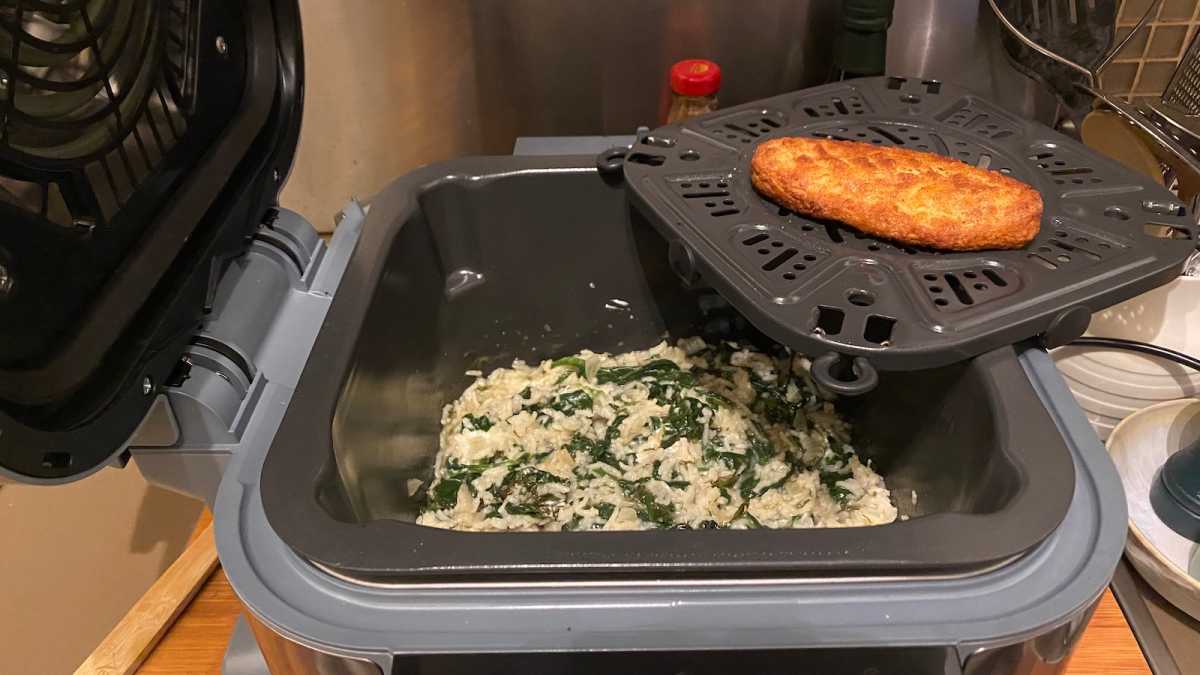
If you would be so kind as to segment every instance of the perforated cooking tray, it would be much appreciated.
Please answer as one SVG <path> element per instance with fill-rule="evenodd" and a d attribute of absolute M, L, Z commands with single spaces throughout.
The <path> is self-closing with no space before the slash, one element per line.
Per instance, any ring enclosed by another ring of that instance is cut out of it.
<path fill-rule="evenodd" d="M 813 370 L 832 389 L 855 394 L 874 386 L 874 369 L 907 370 L 940 366 L 1040 334 L 1053 346 L 1082 334 L 1091 313 L 1159 285 L 1176 276 L 1195 244 L 1195 228 L 1183 204 L 1162 187 L 1052 130 L 1013 115 L 958 88 L 938 82 L 888 77 L 833 84 L 759 101 L 659 129 L 641 138 L 624 160 L 624 174 L 635 205 L 672 243 L 672 267 L 687 279 L 703 278 L 770 337 L 819 358 Z M 949 253 L 918 249 L 871 238 L 843 225 L 793 214 L 757 194 L 750 182 L 748 163 L 758 142 L 778 136 L 806 136 L 858 141 L 937 153 L 1020 179 L 1041 191 L 1045 206 L 1040 235 L 1023 250 Z M 852 373 L 837 371 L 838 354 L 856 356 Z M 601 169 L 612 168 L 620 161 L 601 156 Z"/>

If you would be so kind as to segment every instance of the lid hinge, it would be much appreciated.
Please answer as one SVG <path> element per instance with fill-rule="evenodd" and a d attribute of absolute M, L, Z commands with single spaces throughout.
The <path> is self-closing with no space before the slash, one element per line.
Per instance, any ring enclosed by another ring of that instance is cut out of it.
<path fill-rule="evenodd" d="M 353 202 L 346 207 L 331 249 L 321 240 L 314 227 L 293 211 L 272 209 L 252 237 L 248 248 L 241 255 L 225 260 L 211 294 L 211 311 L 163 385 L 150 411 L 129 442 L 129 451 L 149 481 L 212 503 L 227 462 L 257 422 L 263 398 L 290 397 L 357 238 L 366 211 Z"/>

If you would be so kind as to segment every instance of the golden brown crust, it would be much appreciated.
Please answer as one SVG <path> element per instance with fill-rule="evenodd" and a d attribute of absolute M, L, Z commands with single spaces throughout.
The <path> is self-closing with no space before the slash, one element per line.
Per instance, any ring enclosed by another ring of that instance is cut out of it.
<path fill-rule="evenodd" d="M 1040 194 L 1034 188 L 1007 176 L 935 154 L 847 141 L 788 137 L 768 140 L 758 146 L 751 162 L 751 178 L 756 189 L 775 202 L 801 214 L 840 221 L 873 236 L 945 250 L 969 250 L 1019 248 L 1031 241 L 1039 231 L 1043 205 Z"/>

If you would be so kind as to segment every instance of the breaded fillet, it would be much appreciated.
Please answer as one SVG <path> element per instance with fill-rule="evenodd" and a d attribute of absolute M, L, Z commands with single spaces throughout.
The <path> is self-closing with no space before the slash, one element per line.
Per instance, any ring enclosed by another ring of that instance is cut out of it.
<path fill-rule="evenodd" d="M 873 236 L 910 244 L 948 250 L 968 250 L 1020 248 L 1033 239 L 1039 230 L 1043 206 L 1040 194 L 1030 186 L 1002 174 L 934 154 L 848 141 L 789 137 L 767 140 L 757 147 L 751 163 L 752 183 L 763 195 L 797 213 L 840 221 Z"/>

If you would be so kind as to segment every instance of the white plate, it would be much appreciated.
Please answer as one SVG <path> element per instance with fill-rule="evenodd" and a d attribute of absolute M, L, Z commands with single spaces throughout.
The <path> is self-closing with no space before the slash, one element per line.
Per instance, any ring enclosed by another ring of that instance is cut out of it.
<path fill-rule="evenodd" d="M 1101 438 L 1106 438 L 1116 422 L 1145 407 L 1161 402 L 1200 395 L 1200 373 L 1166 360 L 1125 350 L 1084 347 L 1064 347 L 1054 351 L 1053 357 L 1065 380 Z M 1151 343 L 1200 357 L 1200 277 L 1180 277 L 1168 284 L 1094 315 L 1087 335 L 1128 339 Z"/>
<path fill-rule="evenodd" d="M 1156 516 L 1149 502 L 1149 488 L 1158 470 L 1170 455 L 1200 439 L 1200 399 L 1183 399 L 1154 405 L 1131 415 L 1117 425 L 1108 439 L 1107 446 L 1123 482 L 1130 518 L 1130 527 L 1126 550 L 1133 565 L 1152 587 L 1180 609 L 1200 621 L 1200 582 L 1186 571 L 1198 552 L 1198 545 L 1174 532 Z"/>

